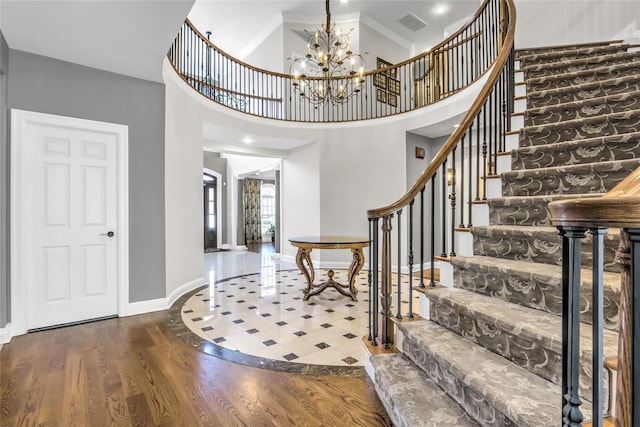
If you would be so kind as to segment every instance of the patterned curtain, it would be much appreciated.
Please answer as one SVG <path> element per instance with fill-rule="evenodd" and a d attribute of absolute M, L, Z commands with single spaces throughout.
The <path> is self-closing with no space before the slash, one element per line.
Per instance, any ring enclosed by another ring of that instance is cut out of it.
<path fill-rule="evenodd" d="M 245 237 L 246 243 L 260 243 L 262 235 L 261 230 L 261 213 L 260 209 L 261 195 L 260 191 L 261 181 L 253 179 L 243 179 L 243 197 Z"/>

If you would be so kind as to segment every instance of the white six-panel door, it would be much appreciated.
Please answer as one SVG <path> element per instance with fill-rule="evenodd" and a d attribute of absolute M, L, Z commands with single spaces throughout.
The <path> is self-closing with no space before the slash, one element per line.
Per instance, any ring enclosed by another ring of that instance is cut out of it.
<path fill-rule="evenodd" d="M 16 240 L 17 284 L 21 289 L 25 311 L 23 318 L 27 330 L 118 314 L 120 285 L 120 261 L 118 240 L 122 237 L 118 170 L 126 165 L 118 165 L 118 151 L 122 149 L 122 126 L 37 114 L 30 119 L 19 121 L 18 140 L 13 146 L 12 161 L 16 161 L 15 166 L 19 187 L 12 185 L 12 189 L 21 193 L 16 197 L 17 205 L 11 207 L 18 217 L 12 241 Z"/>

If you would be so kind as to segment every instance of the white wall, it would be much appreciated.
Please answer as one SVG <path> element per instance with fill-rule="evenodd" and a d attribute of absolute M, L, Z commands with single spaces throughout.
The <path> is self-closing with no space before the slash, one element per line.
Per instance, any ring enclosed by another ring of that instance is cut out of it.
<path fill-rule="evenodd" d="M 165 156 L 165 222 L 166 244 L 166 296 L 179 289 L 187 290 L 203 283 L 204 257 L 202 247 L 203 206 L 202 187 L 202 161 L 203 153 L 202 130 L 202 107 L 184 95 L 184 90 L 176 85 L 166 84 Z M 168 73 L 177 74 L 165 65 L 162 72 L 166 81 Z"/>
<path fill-rule="evenodd" d="M 293 237 L 321 235 L 321 215 L 322 207 L 320 201 L 320 143 L 313 143 L 296 150 L 283 160 L 281 172 L 282 182 L 281 215 L 282 235 L 282 254 L 295 257 L 295 252 L 287 240 Z M 313 254 L 313 259 L 317 260 L 318 251 Z"/>
<path fill-rule="evenodd" d="M 376 58 L 379 57 L 393 64 L 404 61 L 410 57 L 410 49 L 395 42 L 379 32 L 364 23 L 360 23 L 359 27 L 360 31 L 360 53 L 369 52 L 365 57 L 367 64 L 367 69 L 376 69 Z"/>
<path fill-rule="evenodd" d="M 282 174 L 283 256 L 294 257 L 296 252 L 286 239 L 295 235 L 332 234 L 368 235 L 366 211 L 392 203 L 403 195 L 407 188 L 405 132 L 460 114 L 466 110 L 480 87 L 449 98 L 433 107 L 389 118 L 350 123 L 322 124 L 289 123 L 262 119 L 236 112 L 210 102 L 186 85 L 165 63 L 165 74 L 167 89 L 167 117 L 176 116 L 171 122 L 177 128 L 166 131 L 168 140 L 167 164 L 167 248 L 175 248 L 167 258 L 169 276 L 175 285 L 201 273 L 201 194 L 178 189 L 201 179 L 202 121 L 258 135 L 317 142 L 293 151 L 283 159 Z M 349 262 L 351 255 L 348 251 L 316 251 L 321 261 Z M 189 167 L 193 167 L 197 170 L 191 174 Z M 196 258 L 197 262 L 186 258 Z"/>
<path fill-rule="evenodd" d="M 515 0 L 517 13 L 516 38 L 516 48 L 556 45 L 610 40 L 617 36 L 624 27 L 640 19 L 640 0 L 609 0 L 605 1 L 581 0 Z"/>
<path fill-rule="evenodd" d="M 283 26 L 281 22 L 280 24 L 242 61 L 246 63 L 259 68 L 277 72 L 283 72 L 282 65 L 287 57 L 283 55 L 282 47 L 284 43 L 283 38 Z"/>

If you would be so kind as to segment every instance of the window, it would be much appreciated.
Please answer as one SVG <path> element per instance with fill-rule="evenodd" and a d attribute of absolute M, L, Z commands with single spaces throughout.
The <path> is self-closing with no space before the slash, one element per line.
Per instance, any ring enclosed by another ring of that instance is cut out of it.
<path fill-rule="evenodd" d="M 261 230 L 263 235 L 267 235 L 271 226 L 275 224 L 275 184 L 263 183 L 261 186 Z"/>

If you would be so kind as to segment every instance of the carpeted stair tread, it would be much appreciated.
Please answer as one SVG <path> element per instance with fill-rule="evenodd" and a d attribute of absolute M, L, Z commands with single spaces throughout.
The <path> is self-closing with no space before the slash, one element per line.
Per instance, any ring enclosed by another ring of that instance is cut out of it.
<path fill-rule="evenodd" d="M 559 88 L 551 90 L 534 92 L 527 92 L 526 96 L 528 108 L 533 108 L 551 105 L 563 104 L 575 101 L 587 100 L 604 96 L 629 92 L 634 92 L 640 90 L 640 77 L 636 76 L 629 76 L 625 77 L 610 79 L 578 85 L 566 88 Z"/>
<path fill-rule="evenodd" d="M 518 365 L 556 384 L 560 384 L 562 371 L 562 319 L 558 316 L 504 301 L 458 288 L 439 288 L 425 294 L 431 303 L 430 308 L 432 320 L 467 339 L 504 357 Z M 592 360 L 592 325 L 580 323 L 580 334 L 581 393 L 590 397 L 591 385 L 588 379 Z M 603 353 L 605 358 L 617 356 L 618 333 L 604 329 L 603 334 Z"/>
<path fill-rule="evenodd" d="M 519 147 L 556 143 L 573 140 L 587 139 L 596 137 L 629 133 L 635 133 L 640 131 L 640 109 L 628 111 L 612 113 L 593 117 L 581 118 L 573 120 L 551 123 L 535 126 L 528 126 L 521 129 L 519 135 Z"/>
<path fill-rule="evenodd" d="M 623 64 L 619 64 L 582 70 L 549 76 L 533 78 L 526 80 L 527 91 L 538 91 L 569 87 L 577 85 L 623 77 L 640 75 L 640 71 L 636 62 L 628 62 Z"/>
<path fill-rule="evenodd" d="M 628 45 L 611 45 L 607 46 L 601 46 L 578 48 L 571 48 L 564 50 L 550 51 L 538 53 L 534 53 L 527 55 L 522 55 L 518 57 L 522 68 L 537 64 L 551 63 L 569 61 L 585 57 L 599 55 L 605 55 L 618 52 L 624 52 L 628 49 Z"/>
<path fill-rule="evenodd" d="M 605 41 L 597 42 L 584 45 L 573 45 L 575 44 L 567 45 L 548 46 L 540 47 L 534 47 L 520 48 L 515 50 L 515 59 L 518 60 L 522 57 L 544 53 L 552 52 L 569 51 L 591 47 L 601 47 L 620 46 L 623 42 L 622 40 L 614 41 L 610 41 Z"/>
<path fill-rule="evenodd" d="M 446 391 L 466 409 L 471 408 L 481 419 L 486 420 L 482 425 L 531 427 L 557 426 L 560 412 L 561 392 L 558 386 L 522 368 L 502 357 L 430 321 L 405 322 L 397 326 L 403 335 L 402 351 L 406 354 Z M 586 417 L 590 416 L 590 404 L 586 402 L 581 408 Z"/>
<path fill-rule="evenodd" d="M 542 125 L 549 123 L 569 121 L 601 115 L 640 109 L 640 90 L 637 91 L 611 95 L 580 101 L 573 101 L 567 103 L 528 109 L 524 114 L 524 127 Z M 640 69 L 640 62 L 638 65 Z"/>
<path fill-rule="evenodd" d="M 518 261 L 509 259 L 478 256 L 457 256 L 451 258 L 451 264 L 454 268 L 454 285 L 463 289 L 560 316 L 562 312 L 562 271 L 561 266 Z M 603 279 L 603 300 L 605 327 L 611 330 L 617 330 L 621 280 L 620 273 L 604 272 Z M 592 272 L 589 268 L 581 271 L 582 281 L 581 310 L 581 322 L 590 323 L 592 314 L 591 310 Z"/>
<path fill-rule="evenodd" d="M 544 264 L 561 265 L 562 259 L 562 243 L 556 227 L 496 225 L 488 226 L 475 226 L 471 228 L 473 239 L 473 254 L 479 256 L 483 256 Z M 604 248 L 603 253 L 605 271 L 619 272 L 620 266 L 615 262 L 620 233 L 618 229 L 610 229 L 608 234 L 604 236 Z M 588 233 L 582 241 L 582 265 L 589 268 L 592 264 L 592 242 L 591 237 Z"/>
<path fill-rule="evenodd" d="M 509 197 L 491 198 L 486 201 L 489 208 L 490 224 L 512 225 L 525 226 L 551 226 L 550 217 L 550 213 L 548 209 L 548 203 L 556 200 L 569 199 L 588 197 L 600 197 L 603 195 L 597 194 L 578 194 L 529 196 Z"/>
<path fill-rule="evenodd" d="M 640 61 L 640 52 L 617 52 L 612 54 L 584 57 L 570 61 L 568 61 L 532 65 L 521 68 L 526 79 L 547 76 L 569 72 L 574 72 L 586 69 L 626 63 L 636 61 Z"/>
<path fill-rule="evenodd" d="M 479 426 L 474 421 L 470 420 L 466 412 L 421 370 L 404 355 L 398 353 L 394 354 L 371 356 L 371 363 L 375 370 L 375 388 L 395 426 L 400 427 L 438 427 L 446 425 L 453 426 Z"/>
<path fill-rule="evenodd" d="M 640 157 L 640 132 L 605 136 L 573 141 L 564 141 L 559 143 L 521 147 L 512 151 L 511 156 L 512 171 L 527 169 L 545 168 L 564 165 L 571 165 L 632 159 Z"/>
<path fill-rule="evenodd" d="M 535 196 L 551 194 L 568 194 L 605 193 L 609 191 L 625 178 L 640 165 L 640 159 L 629 159 L 604 162 L 519 170 L 502 173 L 502 193 L 504 197 L 515 196 Z"/>

